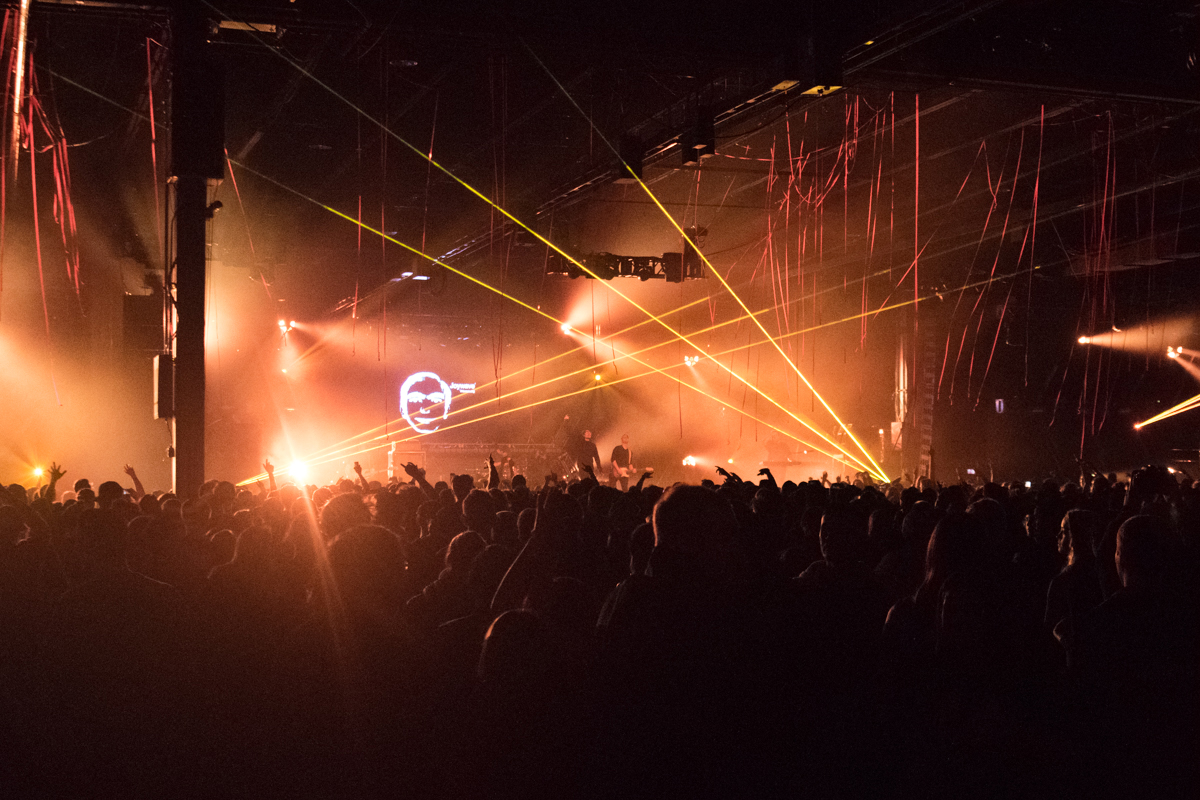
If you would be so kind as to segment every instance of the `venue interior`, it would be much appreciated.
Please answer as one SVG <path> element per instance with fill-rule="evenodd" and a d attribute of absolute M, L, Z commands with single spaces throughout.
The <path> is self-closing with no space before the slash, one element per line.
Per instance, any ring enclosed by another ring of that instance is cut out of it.
<path fill-rule="evenodd" d="M 1083 465 L 1105 472 L 1196 460 L 1195 396 L 1200 390 L 1200 41 L 1196 3 L 1126 0 L 788 3 L 669 2 L 400 4 L 381 0 L 192 0 L 203 33 L 184 57 L 174 4 L 44 0 L 6 4 L 0 61 L 6 66 L 0 253 L 0 481 L 32 483 L 31 470 L 55 461 L 74 474 L 114 474 L 131 463 L 149 488 L 171 488 L 178 436 L 170 404 L 197 384 L 171 383 L 178 306 L 197 299 L 178 286 L 177 175 L 185 142 L 217 147 L 219 175 L 207 175 L 203 289 L 202 453 L 205 476 L 254 482 L 265 459 L 315 484 L 350 474 L 358 461 L 372 478 L 411 460 L 439 476 L 486 469 L 487 455 L 505 451 L 530 476 L 562 471 L 563 438 L 591 429 L 602 453 L 628 433 L 637 466 L 653 467 L 660 482 L 712 477 L 717 466 L 751 476 L 765 465 L 781 477 L 1068 479 Z"/>

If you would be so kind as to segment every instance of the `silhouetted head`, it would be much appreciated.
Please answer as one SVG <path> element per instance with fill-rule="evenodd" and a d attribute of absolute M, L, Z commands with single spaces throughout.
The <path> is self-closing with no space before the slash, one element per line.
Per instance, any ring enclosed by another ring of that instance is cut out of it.
<path fill-rule="evenodd" d="M 447 568 L 454 571 L 463 571 L 464 575 L 477 555 L 484 549 L 486 545 L 482 538 L 473 529 L 458 534 L 452 539 L 447 549 L 444 563 Z"/>
<path fill-rule="evenodd" d="M 922 594 L 932 593 L 931 598 L 940 591 L 942 583 L 951 575 L 962 572 L 977 570 L 983 561 L 983 537 L 978 520 L 964 514 L 948 514 L 937 523 L 929 540 L 926 556 L 926 576 L 920 590 Z"/>
<path fill-rule="evenodd" d="M 478 667 L 478 677 L 482 682 L 509 689 L 530 689 L 538 685 L 548 674 L 553 652 L 550 634 L 546 625 L 535 613 L 524 610 L 510 610 L 497 617 L 486 633 Z"/>
<path fill-rule="evenodd" d="M 467 473 L 462 475 L 454 475 L 452 479 L 452 487 L 454 498 L 460 504 L 474 487 L 474 481 L 472 476 Z"/>
<path fill-rule="evenodd" d="M 336 538 L 341 532 L 357 525 L 369 525 L 371 521 L 370 512 L 359 495 L 351 493 L 335 496 L 325 504 L 320 513 L 320 526 L 322 533 L 327 540 Z"/>
<path fill-rule="evenodd" d="M 372 525 L 358 525 L 344 530 L 329 547 L 329 564 L 337 591 L 352 614 L 366 614 L 379 618 L 388 618 L 402 607 L 405 596 L 404 584 L 406 563 L 400 538 L 387 529 Z"/>
<path fill-rule="evenodd" d="M 1065 514 L 1060 525 L 1060 533 L 1057 544 L 1058 552 L 1073 563 L 1082 559 L 1091 559 L 1094 555 L 1097 538 L 1098 521 L 1094 512 L 1084 509 L 1072 509 Z"/>
<path fill-rule="evenodd" d="M 678 484 L 669 489 L 656 504 L 652 517 L 655 536 L 655 551 L 652 563 L 656 574 L 660 574 L 664 561 L 680 566 L 698 577 L 721 581 L 731 577 L 735 551 L 736 519 L 729 502 L 716 493 L 697 486 Z"/>
<path fill-rule="evenodd" d="M 98 503 L 101 507 L 110 507 L 116 500 L 124 495 L 124 489 L 120 484 L 114 481 L 104 481 L 98 488 L 96 499 Z"/>
<path fill-rule="evenodd" d="M 1161 519 L 1147 515 L 1137 515 L 1126 520 L 1118 529 L 1115 558 L 1117 571 L 1123 587 L 1153 587 L 1160 582 L 1167 565 L 1168 545 L 1168 530 Z"/>
<path fill-rule="evenodd" d="M 489 492 L 473 488 L 462 501 L 462 514 L 468 529 L 475 531 L 485 536 L 489 535 L 494 523 L 493 519 L 495 511 L 494 501 Z"/>
<path fill-rule="evenodd" d="M 866 561 L 869 551 L 869 542 L 866 529 L 858 515 L 848 511 L 829 511 L 823 517 L 820 532 L 820 543 L 822 555 L 825 560 L 837 566 Z"/>

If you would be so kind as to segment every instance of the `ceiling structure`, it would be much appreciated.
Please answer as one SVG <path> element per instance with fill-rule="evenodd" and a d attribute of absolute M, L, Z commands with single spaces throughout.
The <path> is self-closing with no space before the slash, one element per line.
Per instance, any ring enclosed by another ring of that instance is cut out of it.
<path fill-rule="evenodd" d="M 231 179 L 222 184 L 213 253 L 216 263 L 296 318 L 349 323 L 351 353 L 386 353 L 389 334 L 424 347 L 440 338 L 482 350 L 472 357 L 497 380 L 518 367 L 503 364 L 505 349 L 532 346 L 555 330 L 502 296 L 433 267 L 399 242 L 560 318 L 582 318 L 607 332 L 641 322 L 641 316 L 599 283 L 546 274 L 548 241 L 570 253 L 652 256 L 683 249 L 674 222 L 708 232 L 700 245 L 711 264 L 755 310 L 771 308 L 770 326 L 836 406 L 871 431 L 894 416 L 893 365 L 896 343 L 924 321 L 936 356 L 940 418 L 964 427 L 1000 399 L 1029 422 L 990 427 L 995 460 L 1014 462 L 999 440 L 1032 430 L 1069 427 L 1051 462 L 1079 455 L 1113 460 L 1102 434 L 1195 391 L 1189 375 L 1147 352 L 1103 355 L 1075 345 L 1076 336 L 1188 314 L 1197 299 L 1196 265 L 1200 257 L 1198 5 L 1187 2 L 980 0 L 976 2 L 802 2 L 784 11 L 719 3 L 514 3 L 397 4 L 380 0 L 212 2 L 210 50 L 223 70 Z M 53 277 L 39 301 L 33 272 L 15 266 L 28 246 L 11 249 L 0 320 L 36 329 L 45 313 L 52 338 L 95 348 L 108 290 L 147 291 L 161 265 L 162 199 L 150 178 L 167 176 L 164 153 L 151 165 L 149 109 L 161 125 L 169 118 L 169 4 L 34 2 L 31 29 L 38 96 L 70 148 L 84 287 Z M 613 286 L 690 332 L 730 319 L 736 305 L 711 276 L 679 286 L 616 279 Z M 642 156 L 643 187 L 622 182 L 621 144 Z M 817 407 L 798 379 L 781 378 L 778 393 L 791 404 Z M 707 339 L 718 350 L 749 341 L 746 322 Z M 18 190 L 10 202 L 11 230 L 25 231 L 29 199 Z M 757 368 L 749 354 L 729 357 L 739 371 Z M 853 367 L 854 380 L 830 380 L 839 363 Z M 918 299 L 922 317 L 891 305 Z M 399 278 L 412 271 L 435 278 L 420 285 Z M 691 147 L 711 135 L 711 158 Z M 360 233 L 356 219 L 393 239 Z"/>

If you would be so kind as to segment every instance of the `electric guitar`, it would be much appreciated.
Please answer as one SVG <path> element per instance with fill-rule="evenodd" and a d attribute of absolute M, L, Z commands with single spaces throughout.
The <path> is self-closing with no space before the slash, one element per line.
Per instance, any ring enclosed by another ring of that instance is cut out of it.
<path fill-rule="evenodd" d="M 613 465 L 613 478 L 629 478 L 638 476 L 642 472 L 654 472 L 654 468 L 650 467 L 640 469 L 632 465 L 624 468 Z"/>

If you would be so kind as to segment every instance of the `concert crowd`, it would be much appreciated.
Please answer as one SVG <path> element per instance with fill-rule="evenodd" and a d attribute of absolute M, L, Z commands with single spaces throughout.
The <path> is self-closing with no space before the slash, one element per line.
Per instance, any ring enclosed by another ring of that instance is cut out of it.
<path fill-rule="evenodd" d="M 476 487 L 469 475 L 431 485 L 415 465 L 383 485 L 358 475 L 327 486 L 205 484 L 197 498 L 145 491 L 131 467 L 126 482 L 77 480 L 64 492 L 66 470 L 55 464 L 46 487 L 0 486 L 0 793 L 5 797 L 220 798 L 1197 797 L 1200 485 L 1157 466 L 1137 470 L 1127 481 L 1093 473 L 1069 483 L 902 486 L 820 481 L 778 484 L 769 471 L 661 489 L 646 477 L 624 491 L 595 481 L 513 480 Z"/>

